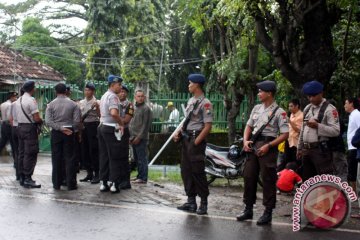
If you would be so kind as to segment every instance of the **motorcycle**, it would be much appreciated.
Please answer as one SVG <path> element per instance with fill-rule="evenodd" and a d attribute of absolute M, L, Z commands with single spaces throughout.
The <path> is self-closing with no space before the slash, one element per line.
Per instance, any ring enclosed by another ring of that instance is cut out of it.
<path fill-rule="evenodd" d="M 229 147 L 223 147 L 208 143 L 207 144 L 205 152 L 206 157 L 205 162 L 205 171 L 207 175 L 209 185 L 218 178 L 224 178 L 228 180 L 232 180 L 237 179 L 243 176 L 243 172 L 247 156 L 245 152 L 242 151 L 243 139 L 237 136 L 233 144 Z M 259 177 L 259 183 L 262 187 L 262 182 Z"/>

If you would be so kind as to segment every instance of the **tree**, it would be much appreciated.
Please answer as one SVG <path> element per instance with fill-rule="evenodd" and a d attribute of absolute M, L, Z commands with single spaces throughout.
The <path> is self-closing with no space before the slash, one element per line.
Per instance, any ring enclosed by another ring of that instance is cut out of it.
<path fill-rule="evenodd" d="M 88 18 L 88 25 L 85 34 L 86 43 L 91 45 L 86 50 L 87 54 L 87 78 L 98 80 L 105 79 L 107 75 L 111 73 L 116 74 L 120 74 L 121 70 L 122 42 L 120 39 L 125 39 L 128 24 L 126 16 L 131 10 L 133 6 L 129 1 L 105 0 L 88 0 L 89 7 L 87 12 Z"/>
<path fill-rule="evenodd" d="M 79 83 L 82 79 L 82 73 L 81 69 L 80 64 L 70 60 L 76 59 L 69 51 L 59 48 L 59 43 L 54 39 L 50 35 L 50 31 L 46 28 L 42 26 L 39 19 L 30 17 L 24 20 L 22 30 L 22 35 L 17 38 L 16 41 L 15 47 L 20 50 L 26 55 L 42 63 L 50 66 L 64 75 L 70 83 Z M 51 48 L 51 52 L 45 52 L 47 47 Z M 40 50 L 35 50 L 37 46 Z"/>
<path fill-rule="evenodd" d="M 128 40 L 124 42 L 124 64 L 122 68 L 122 71 L 126 79 L 133 82 L 139 81 L 149 83 L 151 89 L 158 90 L 158 81 L 163 48 L 161 44 L 164 44 L 164 49 L 167 49 L 167 44 L 166 42 L 167 36 L 165 21 L 166 1 L 156 0 L 136 0 L 131 12 L 127 15 L 128 27 L 126 32 Z M 166 88 L 163 80 L 160 88 L 162 89 Z M 164 52 L 164 59 L 166 57 Z M 166 59 L 163 60 L 165 63 Z"/>
<path fill-rule="evenodd" d="M 36 0 L 29 0 L 25 2 L 19 2 L 21 3 L 7 5 L 0 3 L 0 11 L 1 15 L 0 20 L 0 25 L 2 26 L 0 32 L 1 40 L 0 38 L 1 43 L 11 43 L 15 41 L 16 37 L 16 32 L 17 32 L 21 33 L 21 29 L 17 28 L 20 21 L 20 14 L 26 13 L 25 12 L 33 9 L 33 7 L 39 2 Z"/>
<path fill-rule="evenodd" d="M 340 15 L 339 8 L 333 3 L 329 3 L 325 0 L 312 1 L 308 0 L 296 0 L 292 1 L 278 0 L 269 1 L 261 0 L 247 0 L 247 7 L 251 15 L 254 18 L 259 41 L 271 54 L 274 60 L 276 66 L 281 72 L 291 83 L 297 95 L 300 95 L 300 90 L 305 82 L 311 80 L 316 79 L 326 84 L 328 84 L 337 64 L 331 29 L 338 22 Z"/>

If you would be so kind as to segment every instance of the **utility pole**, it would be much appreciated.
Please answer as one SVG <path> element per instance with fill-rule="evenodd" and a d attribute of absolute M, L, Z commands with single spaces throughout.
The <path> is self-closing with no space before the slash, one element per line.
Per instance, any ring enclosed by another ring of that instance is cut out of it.
<path fill-rule="evenodd" d="M 160 65 L 160 69 L 158 83 L 158 92 L 157 90 L 158 94 L 160 91 L 160 87 L 162 72 L 163 61 L 164 55 L 165 43 L 164 45 L 165 39 L 164 33 L 161 33 L 161 37 L 160 39 L 162 46 L 162 51 Z"/>

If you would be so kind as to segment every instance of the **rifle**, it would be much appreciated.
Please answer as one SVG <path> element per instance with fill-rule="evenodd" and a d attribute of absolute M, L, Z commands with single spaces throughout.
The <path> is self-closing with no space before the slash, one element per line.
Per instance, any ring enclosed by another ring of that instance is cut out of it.
<path fill-rule="evenodd" d="M 255 134 L 252 135 L 249 141 L 252 141 L 252 144 L 253 146 L 261 134 L 262 132 L 265 128 L 270 122 L 274 117 L 276 112 L 279 108 L 279 106 L 277 106 L 272 113 L 269 118 L 267 122 L 260 127 L 255 133 Z M 240 154 L 241 155 L 243 155 L 245 152 L 243 148 Z"/>
<path fill-rule="evenodd" d="M 84 121 L 88 116 L 90 113 L 95 107 L 95 105 L 91 105 L 93 106 L 81 117 L 81 122 L 85 122 Z"/>
<path fill-rule="evenodd" d="M 184 122 L 182 126 L 182 137 L 185 137 L 183 138 L 188 139 L 189 137 L 186 131 L 186 129 L 190 121 L 194 111 L 196 110 L 198 106 L 201 101 L 197 100 L 195 103 L 193 108 L 186 117 Z"/>

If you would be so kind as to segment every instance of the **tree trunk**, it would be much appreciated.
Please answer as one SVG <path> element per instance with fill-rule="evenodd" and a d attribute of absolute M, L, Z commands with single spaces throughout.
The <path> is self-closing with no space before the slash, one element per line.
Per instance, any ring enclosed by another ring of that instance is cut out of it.
<path fill-rule="evenodd" d="M 229 110 L 227 114 L 228 122 L 228 126 L 229 130 L 228 135 L 228 139 L 229 145 L 233 143 L 236 136 L 236 119 L 239 114 L 241 104 L 244 99 L 244 95 L 240 93 L 238 89 L 237 90 L 235 86 L 233 86 L 233 96 L 234 94 L 233 100 L 231 105 L 231 109 Z"/>

